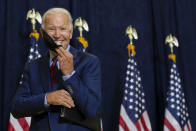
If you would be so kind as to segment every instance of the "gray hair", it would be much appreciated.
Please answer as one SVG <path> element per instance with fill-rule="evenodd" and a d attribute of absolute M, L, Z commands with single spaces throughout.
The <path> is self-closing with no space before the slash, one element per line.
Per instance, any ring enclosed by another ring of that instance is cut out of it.
<path fill-rule="evenodd" d="M 46 20 L 46 16 L 51 13 L 62 14 L 60 13 L 67 15 L 69 20 L 70 26 L 70 30 L 73 26 L 72 21 L 73 21 L 72 17 L 69 11 L 63 8 L 51 8 L 45 12 L 42 17 L 42 22 L 41 26 L 44 30 Z"/>

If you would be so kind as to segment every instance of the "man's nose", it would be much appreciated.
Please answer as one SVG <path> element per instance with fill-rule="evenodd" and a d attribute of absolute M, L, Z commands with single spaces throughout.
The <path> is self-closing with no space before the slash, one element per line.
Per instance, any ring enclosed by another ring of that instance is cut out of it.
<path fill-rule="evenodd" d="M 59 38 L 61 33 L 60 34 L 60 30 L 56 29 L 58 30 L 55 30 L 54 38 L 55 36 L 55 38 Z"/>

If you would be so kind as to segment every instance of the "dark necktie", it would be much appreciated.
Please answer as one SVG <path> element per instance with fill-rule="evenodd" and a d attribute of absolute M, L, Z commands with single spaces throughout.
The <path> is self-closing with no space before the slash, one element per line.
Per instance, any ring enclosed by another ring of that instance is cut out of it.
<path fill-rule="evenodd" d="M 57 57 L 54 57 L 52 60 L 53 62 L 51 66 L 50 67 L 50 72 L 51 82 L 51 86 L 53 86 L 56 80 L 58 71 L 57 61 Z"/>

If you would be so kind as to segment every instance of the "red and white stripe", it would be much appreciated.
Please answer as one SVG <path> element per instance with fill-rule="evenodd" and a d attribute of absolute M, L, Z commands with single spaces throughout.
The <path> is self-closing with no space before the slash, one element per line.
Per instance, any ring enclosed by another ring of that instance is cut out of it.
<path fill-rule="evenodd" d="M 120 117 L 119 122 L 119 131 L 151 131 L 151 126 L 147 111 L 144 112 L 141 116 L 139 120 L 135 123 L 131 120 L 127 114 L 127 113 L 124 107 L 121 105 Z"/>
<path fill-rule="evenodd" d="M 10 114 L 10 119 L 8 129 L 8 131 L 29 131 L 30 124 L 31 120 L 31 117 L 28 117 L 16 119 L 13 117 L 11 113 Z"/>
<path fill-rule="evenodd" d="M 190 121 L 187 122 L 183 130 L 182 128 L 181 128 L 178 122 L 170 112 L 167 108 L 165 112 L 164 125 L 164 131 L 192 131 Z"/>

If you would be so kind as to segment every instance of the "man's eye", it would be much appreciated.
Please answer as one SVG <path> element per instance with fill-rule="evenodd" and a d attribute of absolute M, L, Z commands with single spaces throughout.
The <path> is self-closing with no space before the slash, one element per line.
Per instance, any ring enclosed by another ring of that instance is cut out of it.
<path fill-rule="evenodd" d="M 55 29 L 53 28 L 49 28 L 50 31 L 53 31 Z"/>
<path fill-rule="evenodd" d="M 61 28 L 62 31 L 67 31 L 69 29 L 65 28 Z"/>

